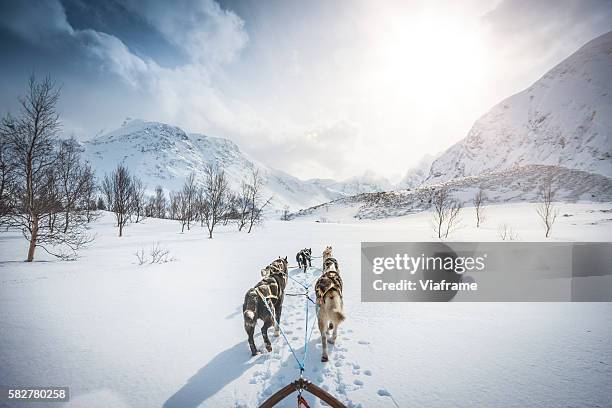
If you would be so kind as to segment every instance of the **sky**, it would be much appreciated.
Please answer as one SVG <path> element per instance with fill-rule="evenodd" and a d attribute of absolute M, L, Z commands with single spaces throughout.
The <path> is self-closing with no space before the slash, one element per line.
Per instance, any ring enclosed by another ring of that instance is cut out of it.
<path fill-rule="evenodd" d="M 425 155 L 437 154 L 466 136 L 473 122 L 500 101 L 524 89 L 591 39 L 612 30 L 612 1 L 604 0 L 361 1 L 209 0 L 157 1 L 153 0 L 0 0 L 0 114 L 15 111 L 29 75 L 50 76 L 61 86 L 60 112 L 64 133 L 85 140 L 118 127 L 128 117 L 173 124 L 191 132 L 231 139 L 256 159 L 301 178 L 347 178 L 371 170 L 396 182 Z"/>

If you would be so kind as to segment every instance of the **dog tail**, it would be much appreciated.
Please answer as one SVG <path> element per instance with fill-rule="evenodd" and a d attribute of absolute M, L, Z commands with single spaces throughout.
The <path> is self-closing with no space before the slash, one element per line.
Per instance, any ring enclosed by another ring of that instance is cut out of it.
<path fill-rule="evenodd" d="M 345 320 L 345 316 L 343 310 L 343 303 L 342 298 L 340 294 L 337 290 L 330 290 L 325 296 L 324 300 L 327 307 L 328 306 L 335 321 L 339 323 Z"/>

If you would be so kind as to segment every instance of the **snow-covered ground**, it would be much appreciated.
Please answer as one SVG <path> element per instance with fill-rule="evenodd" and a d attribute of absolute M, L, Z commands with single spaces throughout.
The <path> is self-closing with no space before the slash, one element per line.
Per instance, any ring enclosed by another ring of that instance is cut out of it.
<path fill-rule="evenodd" d="M 12 232 L 0 234 L 0 385 L 70 385 L 72 398 L 67 407 L 252 407 L 298 376 L 297 366 L 282 338 L 271 337 L 274 351 L 251 358 L 243 328 L 241 307 L 245 291 L 259 280 L 261 268 L 280 255 L 293 259 L 298 249 L 311 246 L 317 256 L 327 244 L 333 245 L 345 282 L 345 309 L 348 317 L 326 364 L 320 362 L 319 334 L 315 332 L 310 342 L 305 376 L 353 407 L 599 407 L 610 406 L 612 373 L 612 303 L 360 303 L 360 241 L 425 241 L 433 239 L 429 212 L 385 220 L 357 222 L 339 209 L 327 215 L 327 224 L 304 217 L 292 222 L 268 221 L 251 235 L 223 227 L 211 241 L 198 225 L 182 235 L 177 222 L 150 219 L 126 229 L 124 238 L 118 238 L 108 213 L 91 228 L 98 237 L 76 262 L 59 262 L 38 251 L 38 263 L 22 263 L 27 247 L 22 237 Z M 498 241 L 498 224 L 509 224 L 522 241 L 539 241 L 544 237 L 533 203 L 490 206 L 484 227 L 475 230 L 472 209 L 464 209 L 463 227 L 453 234 L 452 240 Z M 585 241 L 612 241 L 612 204 L 560 204 L 560 214 L 550 240 Z M 282 324 L 299 356 L 304 352 L 304 299 L 286 296 Z M 177 260 L 161 265 L 139 266 L 134 252 L 151 247 L 157 241 Z M 315 267 L 305 276 L 293 270 L 295 279 L 315 277 Z M 293 395 L 280 406 L 296 407 Z M 298 292 L 295 282 L 290 281 L 287 292 Z M 307 395 L 311 407 L 322 405 Z M 256 336 L 256 344 L 262 348 L 262 336 Z"/>

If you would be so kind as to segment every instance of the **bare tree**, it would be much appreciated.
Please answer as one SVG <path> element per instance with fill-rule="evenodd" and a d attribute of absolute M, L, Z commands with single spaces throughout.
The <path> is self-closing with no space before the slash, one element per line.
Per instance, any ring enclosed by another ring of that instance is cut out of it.
<path fill-rule="evenodd" d="M 195 196 L 194 205 L 195 218 L 200 221 L 200 226 L 204 226 L 205 219 L 205 215 L 207 211 L 207 205 L 206 196 L 204 188 L 200 186 L 197 188 Z"/>
<path fill-rule="evenodd" d="M 96 180 L 94 173 L 90 165 L 86 163 L 84 166 L 82 175 L 83 179 L 83 184 L 82 205 L 85 209 L 85 217 L 88 224 L 98 216 L 98 214 L 96 211 L 98 208 L 95 197 L 97 191 Z M 104 208 L 100 208 L 101 210 Z"/>
<path fill-rule="evenodd" d="M 64 233 L 68 230 L 71 220 L 78 222 L 85 214 L 81 211 L 77 211 L 77 206 L 83 205 L 82 201 L 85 194 L 86 183 L 88 182 L 87 178 L 91 174 L 85 174 L 85 168 L 80 158 L 82 149 L 74 137 L 61 141 L 57 162 L 54 167 L 57 173 L 57 179 L 59 186 L 59 194 L 63 209 L 64 215 Z"/>
<path fill-rule="evenodd" d="M 98 197 L 96 204 L 96 209 L 99 210 L 106 210 L 106 206 L 102 197 Z"/>
<path fill-rule="evenodd" d="M 553 225 L 558 215 L 558 210 L 554 204 L 554 199 L 556 193 L 552 186 L 552 181 L 549 177 L 540 188 L 539 196 L 542 201 L 537 207 L 536 210 L 541 219 L 545 229 L 545 237 L 548 238 Z"/>
<path fill-rule="evenodd" d="M 102 190 L 106 198 L 106 202 L 109 210 L 115 214 L 116 219 L 119 230 L 119 237 L 122 236 L 124 226 L 127 224 L 133 211 L 133 200 L 132 195 L 134 191 L 132 184 L 132 178 L 127 168 L 120 164 L 114 171 L 109 174 L 105 175 L 102 185 Z"/>
<path fill-rule="evenodd" d="M 238 196 L 232 191 L 228 189 L 228 191 L 225 202 L 225 211 L 223 215 L 223 226 L 227 225 L 231 219 L 238 219 L 238 213 L 237 206 Z"/>
<path fill-rule="evenodd" d="M 237 216 L 238 231 L 242 231 L 246 224 L 249 219 L 249 209 L 251 205 L 251 192 L 252 190 L 250 186 L 246 181 L 242 181 L 240 190 L 236 198 Z"/>
<path fill-rule="evenodd" d="M 249 183 L 250 190 L 249 221 L 249 227 L 247 233 L 251 232 L 254 225 L 262 220 L 263 209 L 271 202 L 272 198 L 271 196 L 266 202 L 262 202 L 262 191 L 264 184 L 264 180 L 259 171 L 259 170 L 253 167 L 252 169 L 251 176 Z"/>
<path fill-rule="evenodd" d="M 166 214 L 166 209 L 167 205 L 166 196 L 162 187 L 158 185 L 155 190 L 155 193 L 153 203 L 153 216 L 157 218 L 165 218 Z"/>
<path fill-rule="evenodd" d="M 447 214 L 447 207 L 450 200 L 449 194 L 447 189 L 441 188 L 433 192 L 431 200 L 434 210 L 433 218 L 434 230 L 437 234 L 438 238 L 442 238 L 443 231 L 443 227 Z"/>
<path fill-rule="evenodd" d="M 458 228 L 460 223 L 459 214 L 463 207 L 462 203 L 456 200 L 451 200 L 448 210 L 448 215 L 446 218 L 447 222 L 446 223 L 446 227 L 445 231 L 444 238 L 448 238 L 449 234 L 457 228 Z"/>
<path fill-rule="evenodd" d="M 60 124 L 56 108 L 59 97 L 59 88 L 48 78 L 38 82 L 33 75 L 29 80 L 26 95 L 20 99 L 20 115 L 16 118 L 8 116 L 1 121 L 0 131 L 6 149 L 9 149 L 15 178 L 8 201 L 10 205 L 7 216 L 3 219 L 7 226 L 18 228 L 29 242 L 27 262 L 33 261 L 36 248 L 40 247 L 53 255 L 65 258 L 74 257 L 78 249 L 90 240 L 84 231 L 83 224 L 79 222 L 71 224 L 68 228 L 62 229 L 54 227 L 57 214 L 64 211 L 58 192 L 58 176 L 55 166 L 58 161 L 58 149 Z M 71 253 L 65 252 L 66 247 Z"/>
<path fill-rule="evenodd" d="M 498 226 L 498 234 L 501 239 L 505 241 L 506 240 L 515 241 L 513 240 L 518 240 L 518 236 L 514 231 L 512 227 L 505 223 Z"/>
<path fill-rule="evenodd" d="M 290 220 L 289 219 L 289 207 L 290 206 L 286 205 L 283 207 L 283 211 L 281 216 L 281 220 L 286 221 Z"/>
<path fill-rule="evenodd" d="M 432 194 L 431 201 L 434 209 L 433 218 L 433 223 L 434 231 L 440 239 L 447 238 L 451 231 L 457 228 L 459 224 L 459 214 L 462 208 L 462 204 L 451 197 L 447 188 L 445 187 L 437 188 Z"/>
<path fill-rule="evenodd" d="M 11 206 L 10 202 L 11 196 L 11 191 L 15 180 L 16 172 L 16 164 L 14 155 L 8 141 L 10 134 L 5 134 L 6 129 L 2 126 L 0 126 L 0 218 L 7 214 Z M 8 120 L 10 124 L 10 118 Z"/>
<path fill-rule="evenodd" d="M 146 201 L 146 187 L 140 178 L 132 176 L 131 184 L 132 190 L 131 197 L 132 201 L 131 205 L 133 210 L 132 213 L 135 218 L 133 222 L 138 223 L 145 218 L 145 211 L 144 209 Z"/>
<path fill-rule="evenodd" d="M 476 214 L 476 226 L 478 229 L 480 225 L 485 219 L 485 210 L 483 205 L 486 200 L 486 195 L 481 187 L 474 197 L 473 202 Z"/>
<path fill-rule="evenodd" d="M 191 215 L 188 203 L 183 192 L 170 193 L 170 197 L 171 205 L 170 203 L 171 211 L 174 216 L 173 218 L 178 221 L 181 225 L 181 232 L 184 232 L 185 227 L 188 223 Z"/>
<path fill-rule="evenodd" d="M 177 194 L 174 192 L 170 192 L 169 197 L 170 199 L 168 207 L 168 217 L 173 220 L 177 220 L 178 208 L 178 201 L 175 196 Z"/>
<path fill-rule="evenodd" d="M 186 221 L 187 229 L 190 230 L 191 221 L 193 220 L 196 214 L 195 208 L 196 200 L 197 188 L 195 178 L 195 174 L 192 172 L 187 178 L 183 186 L 182 193 L 184 203 L 185 207 L 185 214 L 184 214 Z"/>
<path fill-rule="evenodd" d="M 224 170 L 213 164 L 208 164 L 204 170 L 204 177 L 203 190 L 205 199 L 204 200 L 203 216 L 209 233 L 209 238 L 213 238 L 213 232 L 216 225 L 221 221 L 226 210 L 226 203 L 228 191 L 228 185 Z"/>
<path fill-rule="evenodd" d="M 145 217 L 151 217 L 155 218 L 155 214 L 154 205 L 155 197 L 153 196 L 148 196 L 144 209 Z"/>

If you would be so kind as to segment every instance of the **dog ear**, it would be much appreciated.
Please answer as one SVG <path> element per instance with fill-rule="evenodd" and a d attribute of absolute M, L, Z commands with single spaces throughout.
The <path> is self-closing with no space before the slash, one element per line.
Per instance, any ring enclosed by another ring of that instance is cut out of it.
<path fill-rule="evenodd" d="M 288 261 L 287 255 L 284 259 L 285 262 L 289 262 Z"/>

